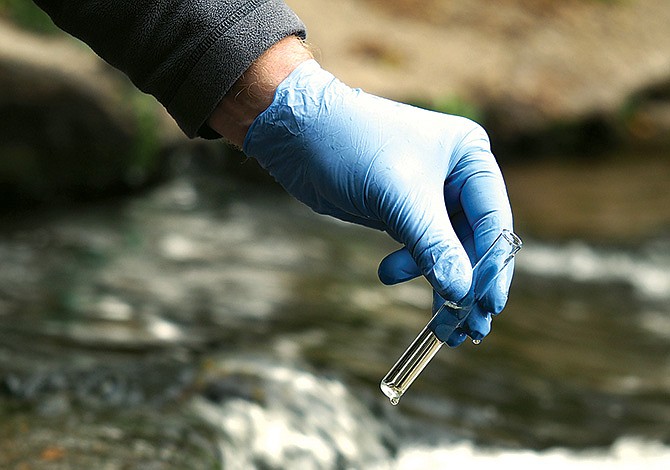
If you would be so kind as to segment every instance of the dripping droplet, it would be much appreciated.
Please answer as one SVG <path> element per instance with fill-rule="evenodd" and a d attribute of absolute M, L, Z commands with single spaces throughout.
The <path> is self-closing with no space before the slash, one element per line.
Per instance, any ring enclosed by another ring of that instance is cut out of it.
<path fill-rule="evenodd" d="M 399 401 L 399 398 L 397 397 L 391 397 L 390 399 L 390 403 L 394 406 L 398 405 Z"/>
<path fill-rule="evenodd" d="M 472 343 L 475 345 L 479 345 L 481 343 L 481 339 L 472 339 Z"/>

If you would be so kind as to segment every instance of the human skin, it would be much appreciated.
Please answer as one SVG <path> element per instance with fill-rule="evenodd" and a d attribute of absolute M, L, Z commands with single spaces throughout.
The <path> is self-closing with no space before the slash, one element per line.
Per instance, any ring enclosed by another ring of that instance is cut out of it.
<path fill-rule="evenodd" d="M 272 103 L 277 86 L 300 64 L 314 58 L 302 40 L 294 36 L 289 36 L 276 43 L 256 60 L 235 83 L 231 89 L 220 102 L 208 119 L 208 125 L 215 131 L 232 144 L 241 148 L 248 130 L 254 119 Z"/>

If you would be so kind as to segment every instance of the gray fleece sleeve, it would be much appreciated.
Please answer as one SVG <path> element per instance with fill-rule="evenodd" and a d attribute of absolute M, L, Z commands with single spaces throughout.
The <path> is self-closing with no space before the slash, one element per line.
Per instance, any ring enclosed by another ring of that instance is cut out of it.
<path fill-rule="evenodd" d="M 48 13 L 57 26 L 87 43 L 102 58 L 128 75 L 139 89 L 156 97 L 164 106 L 188 136 L 218 137 L 205 122 L 220 100 L 252 62 L 277 41 L 289 35 L 305 36 L 304 25 L 282 0 L 34 0 L 37 5 Z"/>

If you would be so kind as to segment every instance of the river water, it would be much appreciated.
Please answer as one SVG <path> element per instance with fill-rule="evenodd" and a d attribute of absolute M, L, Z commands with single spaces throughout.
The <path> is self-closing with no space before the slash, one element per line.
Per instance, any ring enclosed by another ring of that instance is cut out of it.
<path fill-rule="evenodd" d="M 577 240 L 558 244 L 525 237 L 508 306 L 482 344 L 442 349 L 396 408 L 378 390 L 378 382 L 428 319 L 431 291 L 422 279 L 396 287 L 381 286 L 375 275 L 379 260 L 397 246 L 383 234 L 316 215 L 281 192 L 196 171 L 187 171 L 147 192 L 122 200 L 3 216 L 0 237 L 0 468 L 145 469 L 401 469 L 446 468 L 458 464 L 510 464 L 528 468 L 666 468 L 670 458 L 670 238 L 651 239 L 632 247 L 598 246 Z"/>

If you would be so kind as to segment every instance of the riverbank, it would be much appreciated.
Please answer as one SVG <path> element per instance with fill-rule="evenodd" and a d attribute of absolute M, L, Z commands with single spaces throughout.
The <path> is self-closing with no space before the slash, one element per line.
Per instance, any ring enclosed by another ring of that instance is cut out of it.
<path fill-rule="evenodd" d="M 652 156 L 634 153 L 592 161 L 587 159 L 551 159 L 502 165 L 515 217 L 515 223 L 519 233 L 546 240 L 580 239 L 598 243 L 608 243 L 626 245 L 635 245 L 645 240 L 659 238 L 670 233 L 670 193 L 667 188 L 670 177 L 670 160 L 668 153 Z"/>
<path fill-rule="evenodd" d="M 664 0 L 642 0 L 618 2 L 572 0 L 564 2 L 505 0 L 496 3 L 494 12 L 487 0 L 465 2 L 402 0 L 345 0 L 335 3 L 324 0 L 287 0 L 307 25 L 309 36 L 323 65 L 348 84 L 401 101 L 419 101 L 433 107 L 460 110 L 467 104 L 501 143 L 532 143 L 534 148 L 552 151 L 560 144 L 576 151 L 596 138 L 604 144 L 617 134 L 623 134 L 635 140 L 663 139 L 670 127 L 670 36 L 666 33 L 670 18 L 670 5 Z"/>
<path fill-rule="evenodd" d="M 665 187 L 670 179 L 670 37 L 666 32 L 670 8 L 664 0 L 619 2 L 571 1 L 559 3 L 504 0 L 493 15 L 484 0 L 470 2 L 346 0 L 334 4 L 325 0 L 291 0 L 287 2 L 307 24 L 311 41 L 322 64 L 347 83 L 387 97 L 476 118 L 488 129 L 495 153 L 505 173 L 519 231 L 530 236 L 551 239 L 581 238 L 628 244 L 640 238 L 654 238 L 670 230 L 670 194 Z M 168 172 L 173 153 L 190 153 L 242 179 L 269 184 L 253 161 L 240 165 L 244 158 L 219 142 L 187 141 L 157 103 L 133 90 L 128 81 L 76 42 L 57 34 L 46 37 L 31 35 L 3 24 L 0 38 L 0 82 L 0 108 L 5 118 L 0 129 L 0 188 L 5 204 L 12 208 L 22 201 L 58 202 L 134 191 Z"/>

